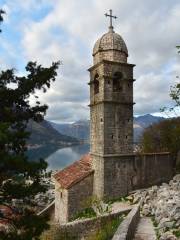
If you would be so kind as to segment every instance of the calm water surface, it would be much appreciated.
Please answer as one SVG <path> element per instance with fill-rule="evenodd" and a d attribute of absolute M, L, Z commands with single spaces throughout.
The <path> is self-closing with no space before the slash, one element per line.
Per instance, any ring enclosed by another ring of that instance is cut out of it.
<path fill-rule="evenodd" d="M 84 144 L 86 145 L 80 145 L 69 147 L 63 148 L 59 148 L 51 145 L 42 147 L 40 148 L 28 150 L 27 154 L 30 161 L 37 161 L 41 158 L 45 159 L 47 161 L 48 165 L 48 171 L 53 170 L 61 169 L 69 165 L 73 162 L 80 159 L 83 155 L 89 152 L 89 148 L 90 148 L 88 144 Z"/>
<path fill-rule="evenodd" d="M 58 150 L 54 152 L 49 156 L 45 159 L 48 163 L 48 170 L 54 170 L 61 169 L 69 165 L 73 162 L 80 159 L 82 156 L 83 155 L 89 152 L 89 145 L 79 145 L 77 146 L 70 147 L 64 148 L 58 149 Z"/>

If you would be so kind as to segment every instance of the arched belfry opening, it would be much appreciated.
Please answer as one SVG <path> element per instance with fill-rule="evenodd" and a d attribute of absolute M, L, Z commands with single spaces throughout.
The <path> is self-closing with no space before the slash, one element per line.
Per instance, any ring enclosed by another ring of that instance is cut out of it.
<path fill-rule="evenodd" d="M 113 74 L 113 92 L 121 92 L 123 89 L 122 84 L 123 74 L 121 72 L 117 72 Z"/>
<path fill-rule="evenodd" d="M 99 76 L 97 73 L 94 78 L 94 94 L 98 94 L 99 92 Z"/>

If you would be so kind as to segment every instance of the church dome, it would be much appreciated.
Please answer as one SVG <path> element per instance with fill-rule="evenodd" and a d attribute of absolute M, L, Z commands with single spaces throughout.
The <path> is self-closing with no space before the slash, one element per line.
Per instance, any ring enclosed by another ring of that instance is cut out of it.
<path fill-rule="evenodd" d="M 123 39 L 120 35 L 116 33 L 111 29 L 110 30 L 110 31 L 106 33 L 99 39 L 97 41 L 94 46 L 93 51 L 93 56 L 94 56 L 99 52 L 111 50 L 118 51 L 124 53 L 125 53 L 126 57 L 128 57 L 128 50 L 126 45 Z"/>

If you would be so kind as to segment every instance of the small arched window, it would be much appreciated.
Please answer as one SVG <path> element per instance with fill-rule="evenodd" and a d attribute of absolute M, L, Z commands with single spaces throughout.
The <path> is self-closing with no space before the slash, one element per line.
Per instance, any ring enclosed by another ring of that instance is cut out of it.
<path fill-rule="evenodd" d="M 94 94 L 98 94 L 99 92 L 99 76 L 100 75 L 96 74 L 94 80 Z"/>
<path fill-rule="evenodd" d="M 123 77 L 123 74 L 120 72 L 116 72 L 113 76 L 113 92 L 119 92 L 123 90 L 121 81 Z"/>

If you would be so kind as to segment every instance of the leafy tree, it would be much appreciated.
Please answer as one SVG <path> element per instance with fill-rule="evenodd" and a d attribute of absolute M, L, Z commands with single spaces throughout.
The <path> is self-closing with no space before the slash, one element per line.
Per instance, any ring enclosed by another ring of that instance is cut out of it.
<path fill-rule="evenodd" d="M 25 153 L 27 149 L 26 142 L 30 135 L 30 133 L 26 129 L 28 121 L 32 119 L 35 121 L 42 121 L 47 109 L 47 105 L 42 105 L 35 94 L 36 90 L 42 90 L 45 92 L 50 86 L 51 82 L 56 79 L 59 62 L 52 63 L 51 67 L 45 68 L 35 62 L 29 62 L 26 67 L 27 75 L 23 76 L 17 76 L 14 69 L 10 69 L 0 72 L 0 205 L 5 206 L 11 214 L 10 215 L 6 214 L 2 211 L 0 211 L 0 221 L 4 221 L 10 223 L 11 229 L 9 233 L 0 231 L 0 240 L 24 240 L 39 239 L 39 236 L 44 229 L 48 228 L 47 219 L 37 216 L 34 209 L 33 202 L 33 198 L 37 193 L 46 191 L 45 187 L 41 185 L 40 178 L 42 172 L 47 168 L 47 163 L 41 159 L 35 162 L 29 162 Z M 12 201 L 14 199 L 18 199 L 23 200 L 23 206 L 19 207 L 14 207 Z M 36 103 L 31 107 L 28 97 L 33 96 L 36 98 Z M 0 21 L 2 21 L 3 10 L 0 13 Z M 27 183 L 30 179 L 31 183 Z"/>
<path fill-rule="evenodd" d="M 175 86 L 172 86 L 170 92 L 170 96 L 172 99 L 173 100 L 174 100 L 176 105 L 174 106 L 176 107 L 180 107 L 180 83 L 179 81 L 176 85 L 175 83 Z M 178 52 L 180 55 L 180 46 L 176 46 L 177 50 L 178 48 Z M 177 79 L 179 79 L 179 76 L 177 76 Z"/>
<path fill-rule="evenodd" d="M 171 99 L 175 101 L 175 107 L 179 107 L 180 105 L 180 83 L 178 83 L 176 84 L 174 85 L 176 86 L 172 86 L 170 92 L 170 97 L 173 98 Z"/>
<path fill-rule="evenodd" d="M 178 52 L 180 55 L 180 45 L 176 46 L 177 50 L 178 48 Z"/>
<path fill-rule="evenodd" d="M 5 11 L 1 9 L 0 10 L 0 25 L 3 20 L 3 14 L 5 14 Z M 1 33 L 1 28 L 0 31 Z"/>
<path fill-rule="evenodd" d="M 175 109 L 179 108 L 180 106 L 180 82 L 178 81 L 175 85 L 170 87 L 170 95 L 171 99 L 175 102 L 175 105 L 174 106 L 170 108 L 164 107 L 160 109 L 160 111 L 166 113 L 168 117 L 168 112 L 174 112 L 177 117 L 179 115 L 179 111 L 178 114 Z M 180 55 L 180 46 L 176 46 L 177 50 L 178 48 L 178 52 Z M 177 76 L 176 77 L 179 81 L 179 76 Z"/>
<path fill-rule="evenodd" d="M 176 157 L 178 152 L 180 149 L 180 117 L 176 118 L 168 119 L 152 125 L 147 128 L 144 132 L 141 141 L 142 151 L 145 152 L 167 152 L 167 151 L 172 153 L 174 157 Z"/>

